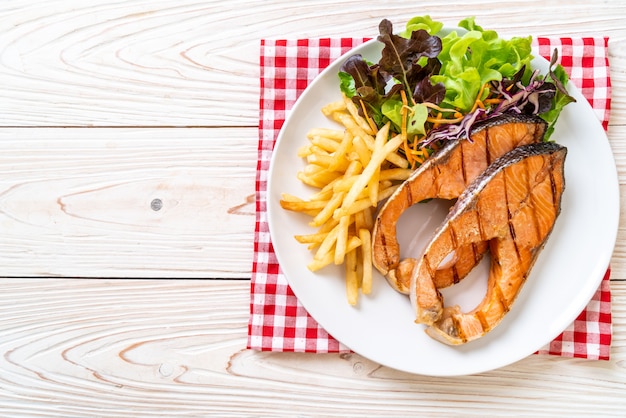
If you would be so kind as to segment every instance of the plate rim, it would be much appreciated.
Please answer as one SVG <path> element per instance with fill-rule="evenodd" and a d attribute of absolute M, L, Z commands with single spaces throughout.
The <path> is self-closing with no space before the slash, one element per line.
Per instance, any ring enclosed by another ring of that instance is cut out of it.
<path fill-rule="evenodd" d="M 272 214 L 274 207 L 270 202 L 273 192 L 273 185 L 272 178 L 278 162 L 278 154 L 277 150 L 285 139 L 285 133 L 298 111 L 304 100 L 330 72 L 336 73 L 337 69 L 341 62 L 353 54 L 360 53 L 376 45 L 382 50 L 382 45 L 374 38 L 344 53 L 318 74 L 308 85 L 298 98 L 287 115 L 274 144 L 268 171 L 266 200 L 267 220 L 271 237 L 275 236 L 277 229 Z M 610 265 L 610 260 L 613 254 L 618 232 L 620 205 L 619 190 L 619 184 L 615 162 L 606 132 L 598 119 L 594 118 L 602 130 L 604 138 L 598 138 L 599 142 L 607 141 L 601 146 L 604 155 L 608 152 L 610 164 L 607 170 L 613 173 L 611 177 L 613 192 L 610 196 L 615 196 L 613 204 L 609 205 L 611 211 L 610 216 L 614 227 L 610 228 L 611 236 L 607 237 L 610 244 L 610 249 L 603 253 L 604 257 L 596 261 L 594 270 L 597 274 L 594 280 L 587 279 L 587 287 L 597 289 Z M 563 330 L 553 332 L 551 338 L 545 338 L 546 342 L 532 351 L 513 360 L 509 359 L 499 362 L 494 362 L 492 366 L 469 368 L 462 373 L 446 372 L 427 372 L 406 368 L 401 368 L 388 364 L 380 359 L 371 357 L 351 348 L 351 350 L 383 365 L 411 373 L 434 376 L 457 376 L 477 373 L 496 369 L 521 360 L 551 341 L 559 335 Z M 284 269 L 283 274 L 299 301 L 320 326 L 326 330 L 336 339 L 346 345 L 343 341 L 332 332 L 335 327 L 325 324 L 314 315 L 307 299 L 299 296 L 298 286 Z M 587 112 L 594 112 L 593 108 L 575 85 L 570 83 L 567 88 L 573 95 L 582 100 Z M 589 297 L 581 298 L 575 309 L 571 308 L 568 310 L 580 312 L 586 307 L 594 293 L 590 292 Z M 274 251 L 280 266 L 286 265 L 283 252 L 274 243 Z M 543 57 L 535 56 L 535 60 L 540 60 L 546 65 L 547 61 Z M 294 160 L 298 159 L 294 154 Z M 279 212 L 282 208 L 276 208 Z M 328 102 L 333 99 L 329 97 Z M 572 321 L 577 317 L 573 316 Z"/>

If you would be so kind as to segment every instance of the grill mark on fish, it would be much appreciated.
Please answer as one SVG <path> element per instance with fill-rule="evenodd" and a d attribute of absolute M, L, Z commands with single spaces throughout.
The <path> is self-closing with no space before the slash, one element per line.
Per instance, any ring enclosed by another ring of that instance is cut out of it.
<path fill-rule="evenodd" d="M 456 266 L 456 264 L 455 263 L 452 267 L 453 283 L 454 284 L 455 284 L 459 283 L 461 279 L 459 275 L 458 270 Z"/>
<path fill-rule="evenodd" d="M 427 255 L 425 253 L 423 257 L 423 262 L 428 272 L 428 273 L 431 277 L 435 276 L 436 268 L 435 266 L 435 269 L 431 268 L 431 264 L 429 259 Z"/>
<path fill-rule="evenodd" d="M 478 311 L 476 314 L 476 317 L 481 325 L 483 329 L 487 331 L 489 328 L 489 324 L 485 315 L 483 312 Z M 463 341 L 466 342 L 467 340 Z"/>
<path fill-rule="evenodd" d="M 450 229 L 450 239 L 452 247 L 453 248 L 457 248 L 458 246 L 457 234 L 453 226 Z"/>
<path fill-rule="evenodd" d="M 384 253 L 384 257 L 387 259 L 389 259 L 390 258 L 389 249 L 387 245 L 386 238 L 385 236 L 381 236 L 381 242 L 382 244 L 381 248 Z M 375 224 L 379 224 L 380 223 L 380 219 L 377 218 L 375 222 Z"/>
<path fill-rule="evenodd" d="M 504 313 L 508 313 L 510 309 L 510 302 L 504 295 L 504 294 L 500 285 L 496 285 L 494 289 L 497 295 L 496 299 L 497 299 L 500 304 Z M 487 324 L 483 327 L 486 331 L 490 330 L 492 323 L 491 325 L 488 321 Z"/>
<path fill-rule="evenodd" d="M 533 209 L 531 212 L 532 217 L 531 217 L 534 229 L 534 231 L 537 237 L 541 236 L 541 227 L 540 222 L 538 216 L 537 209 L 535 206 L 533 199 L 531 199 L 531 204 Z M 553 200 L 552 198 L 551 196 L 551 200 Z"/>
<path fill-rule="evenodd" d="M 477 222 L 478 227 L 479 231 L 479 235 L 483 241 L 487 240 L 487 234 L 486 234 L 481 222 Z M 480 220 L 480 219 L 478 216 L 478 214 L 475 215 L 479 218 L 477 219 Z"/>
<path fill-rule="evenodd" d="M 472 243 L 471 246 L 473 254 L 474 259 L 474 263 L 476 264 L 480 261 L 482 257 L 478 254 L 477 248 L 477 244 L 476 243 Z M 482 234 L 481 237 L 482 239 Z"/>
<path fill-rule="evenodd" d="M 465 158 L 465 147 L 461 145 L 460 150 L 461 171 L 463 179 L 463 181 L 466 185 L 468 182 L 468 177 L 466 169 Z"/>
<path fill-rule="evenodd" d="M 554 177 L 554 173 L 550 172 L 550 174 L 549 172 L 551 185 L 552 199 L 552 204 L 555 208 L 558 204 L 557 200 L 556 202 L 558 190 L 557 189 L 557 185 Z"/>
<path fill-rule="evenodd" d="M 516 256 L 519 262 L 522 257 L 521 257 L 517 243 L 516 233 L 515 231 L 515 227 L 512 221 L 511 221 L 514 215 L 510 210 L 511 205 L 509 200 L 509 196 L 507 184 L 508 184 L 507 176 L 503 176 L 503 180 L 505 184 L 505 191 L 504 196 L 507 209 L 508 217 L 509 220 L 508 225 L 509 233 L 513 241 Z M 527 186 L 526 190 L 528 195 L 529 188 Z M 527 172 L 527 167 L 525 167 L 525 168 Z M 525 164 L 525 162 L 522 163 Z"/>
<path fill-rule="evenodd" d="M 512 238 L 514 240 L 516 239 L 515 228 L 511 221 L 508 223 L 509 227 L 509 231 Z"/>
<path fill-rule="evenodd" d="M 450 228 L 450 239 L 452 248 L 458 248 L 458 245 L 457 234 L 454 228 Z M 453 264 L 451 268 L 452 268 L 453 283 L 457 284 L 460 280 L 457 269 L 456 268 L 456 264 Z"/>
<path fill-rule="evenodd" d="M 510 207 L 511 207 L 509 199 L 509 194 L 505 192 L 504 194 L 505 204 L 507 208 L 507 211 L 509 220 L 511 220 L 513 215 L 511 212 Z M 515 232 L 514 225 L 509 221 L 508 225 L 510 233 L 514 240 L 515 240 Z M 506 176 L 504 176 L 503 180 L 505 184 L 504 183 L 504 188 L 506 192 L 508 189 L 508 181 Z"/>
<path fill-rule="evenodd" d="M 490 144 L 490 134 L 489 136 L 490 129 L 486 129 L 485 132 L 485 152 L 487 165 L 490 165 L 492 161 L 491 159 Z"/>

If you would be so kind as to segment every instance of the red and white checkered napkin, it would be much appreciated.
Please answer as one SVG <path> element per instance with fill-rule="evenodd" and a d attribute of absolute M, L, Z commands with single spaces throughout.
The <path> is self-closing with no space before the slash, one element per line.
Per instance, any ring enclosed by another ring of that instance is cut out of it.
<path fill-rule="evenodd" d="M 350 351 L 346 347 L 329 335 L 305 310 L 294 295 L 281 271 L 272 246 L 266 216 L 266 195 L 267 177 L 273 146 L 288 112 L 304 89 L 326 66 L 352 48 L 365 42 L 368 38 L 350 38 L 346 39 L 261 40 L 261 78 L 259 140 L 256 186 L 256 217 L 248 344 L 248 348 L 258 350 L 328 353 Z M 560 62 L 570 74 L 571 80 L 589 101 L 606 130 L 608 126 L 611 92 L 607 49 L 608 38 L 597 37 L 593 38 L 536 38 L 534 42 L 535 52 L 548 59 L 555 47 L 559 49 Z M 583 312 L 561 335 L 537 353 L 605 360 L 609 358 L 612 332 L 609 282 L 610 270 L 607 271 L 601 285 Z"/>

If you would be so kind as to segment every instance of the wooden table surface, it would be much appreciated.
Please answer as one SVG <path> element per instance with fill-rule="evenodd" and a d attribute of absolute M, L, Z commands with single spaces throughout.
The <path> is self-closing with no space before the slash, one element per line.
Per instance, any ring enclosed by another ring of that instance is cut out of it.
<path fill-rule="evenodd" d="M 0 344 L 0 416 L 122 417 L 127 416 L 340 416 L 446 416 L 457 415 L 624 416 L 626 408 L 626 231 L 621 223 L 612 262 L 614 337 L 610 362 L 533 355 L 508 367 L 474 376 L 439 378 L 412 375 L 385 368 L 357 355 L 262 353 L 246 350 L 254 222 L 254 185 L 257 144 L 259 39 L 376 35 L 379 21 L 386 17 L 400 27 L 412 16 L 426 14 L 451 25 L 472 14 L 480 24 L 504 35 L 608 35 L 613 95 L 609 138 L 619 171 L 622 196 L 626 196 L 626 9 L 625 1 L 410 1 L 94 0 L 10 0 L 0 5 Z M 161 210 L 151 207 L 158 198 Z"/>

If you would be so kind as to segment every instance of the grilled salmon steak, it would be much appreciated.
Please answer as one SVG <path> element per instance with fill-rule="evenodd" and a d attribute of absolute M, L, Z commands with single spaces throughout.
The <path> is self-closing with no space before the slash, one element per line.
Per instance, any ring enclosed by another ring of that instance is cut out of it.
<path fill-rule="evenodd" d="M 547 125 L 540 117 L 511 114 L 503 115 L 475 125 L 469 138 L 461 138 L 449 141 L 414 172 L 383 205 L 377 216 L 373 231 L 373 264 L 387 279 L 393 288 L 404 294 L 408 294 L 410 277 L 416 263 L 414 258 L 401 259 L 396 227 L 397 222 L 402 213 L 411 206 L 422 201 L 435 198 L 451 200 L 457 198 L 469 184 L 499 157 L 518 146 L 542 141 Z M 438 288 L 448 286 L 461 280 L 481 259 L 487 248 L 486 243 L 481 242 L 459 247 L 446 267 L 438 270 L 435 278 Z"/>
<path fill-rule="evenodd" d="M 495 327 L 510 309 L 548 237 L 560 212 L 562 194 L 565 188 L 564 165 L 567 151 L 565 147 L 552 143 L 537 143 L 516 148 L 494 162 L 462 193 L 442 224 L 437 230 L 418 263 L 411 278 L 410 298 L 416 313 L 416 322 L 430 325 L 426 331 L 431 337 L 451 345 L 462 344 L 480 337 Z M 438 267 L 447 256 L 458 249 L 481 243 L 488 244 L 491 255 L 487 294 L 474 310 L 463 314 L 458 306 L 444 308 L 443 299 L 434 280 Z"/>

